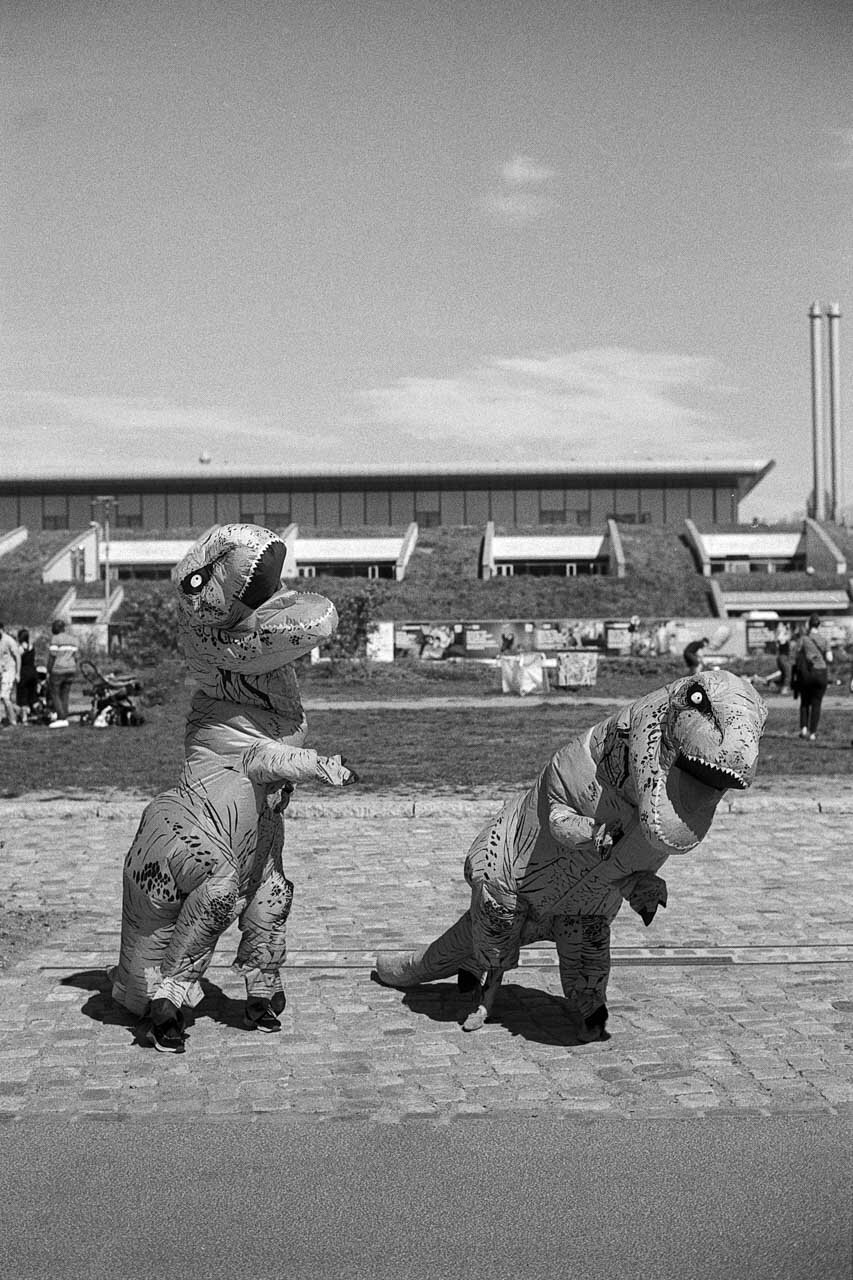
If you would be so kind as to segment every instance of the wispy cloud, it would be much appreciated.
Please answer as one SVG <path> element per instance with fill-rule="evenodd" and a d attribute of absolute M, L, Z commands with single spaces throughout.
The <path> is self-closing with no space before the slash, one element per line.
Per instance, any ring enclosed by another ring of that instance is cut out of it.
<path fill-rule="evenodd" d="M 833 130 L 831 135 L 835 145 L 835 155 L 830 165 L 833 169 L 841 171 L 853 171 L 853 127 L 849 128 L 842 128 Z"/>
<path fill-rule="evenodd" d="M 714 362 L 701 357 L 617 348 L 601 348 L 565 353 L 494 359 L 450 378 L 406 377 L 391 385 L 361 392 L 354 422 L 404 434 L 408 442 L 424 441 L 436 459 L 548 461 L 558 455 L 565 460 L 598 461 L 617 455 L 658 460 L 730 455 L 743 450 L 743 441 L 725 429 L 719 417 L 718 400 L 732 389 L 724 384 L 722 370 Z"/>
<path fill-rule="evenodd" d="M 295 444 L 304 451 L 304 441 L 279 420 L 241 416 L 217 407 L 179 405 L 160 397 L 76 395 L 51 392 L 4 391 L 0 393 L 0 446 L 5 470 L 14 469 L 16 458 L 33 459 L 40 449 L 43 468 L 76 470 L 139 467 L 154 469 L 196 466 L 201 455 L 209 455 L 214 465 L 272 465 L 291 456 Z"/>
<path fill-rule="evenodd" d="M 1 393 L 0 474 L 14 472 L 16 459 L 27 460 L 19 469 L 82 472 L 195 470 L 202 455 L 209 455 L 213 467 L 296 467 L 466 464 L 471 465 L 508 464 L 591 463 L 612 459 L 664 461 L 730 457 L 744 453 L 745 441 L 727 428 L 719 405 L 732 390 L 717 363 L 698 356 L 615 347 L 492 358 L 447 377 L 409 376 L 353 394 L 322 426 L 247 416 L 219 407 L 179 405 L 158 397 L 87 396 L 46 393 Z M 41 467 L 31 464 L 41 454 Z"/>
<path fill-rule="evenodd" d="M 531 157 L 517 154 L 502 166 L 501 177 L 506 184 L 513 187 L 536 187 L 541 186 L 556 176 L 556 170 L 539 163 Z"/>
<path fill-rule="evenodd" d="M 489 189 L 482 198 L 481 205 L 489 215 L 501 221 L 512 224 L 522 224 L 534 221 L 542 216 L 548 208 L 548 199 L 544 189 L 556 176 L 556 170 L 541 163 L 531 156 L 515 154 L 499 170 L 497 185 Z"/>

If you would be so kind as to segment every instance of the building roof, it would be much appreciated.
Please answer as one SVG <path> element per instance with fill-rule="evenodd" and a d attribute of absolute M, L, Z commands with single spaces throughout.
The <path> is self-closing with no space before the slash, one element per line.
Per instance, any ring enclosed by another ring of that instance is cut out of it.
<path fill-rule="evenodd" d="M 527 483 L 549 487 L 562 479 L 589 480 L 627 477 L 694 477 L 710 480 L 735 477 L 749 481 L 747 493 L 775 466 L 774 460 L 734 458 L 715 460 L 706 459 L 659 461 L 647 459 L 624 462 L 583 462 L 566 459 L 548 465 L 486 464 L 480 462 L 434 465 L 394 464 L 377 465 L 323 464 L 316 467 L 245 467 L 199 464 L 193 468 L 179 469 L 157 464 L 141 469 L 128 468 L 113 472 L 67 468 L 19 469 L 5 465 L 0 472 L 0 492 L 23 488 L 35 491 L 47 485 L 57 489 L 85 486 L 88 491 L 123 492 L 150 485 L 202 489 L 236 481 L 249 485 L 314 483 L 395 484 L 406 479 L 419 482 L 513 480 L 520 485 Z"/>
<path fill-rule="evenodd" d="M 297 538 L 294 543 L 294 558 L 299 563 L 351 563 L 386 561 L 397 561 L 404 541 L 402 537 L 326 538 Z M 117 539 L 109 543 L 109 559 L 112 566 L 156 566 L 177 564 L 193 544 L 193 540 L 149 540 L 141 539 L 125 540 Z M 100 563 L 106 559 L 106 546 L 102 541 L 99 548 Z"/>
<path fill-rule="evenodd" d="M 728 612 L 739 614 L 756 611 L 770 611 L 806 614 L 817 612 L 849 613 L 851 606 L 850 598 L 846 590 L 827 589 L 811 591 L 779 591 L 775 592 L 721 591 L 723 601 Z"/>
<path fill-rule="evenodd" d="M 111 540 L 109 544 L 109 559 L 112 566 L 134 566 L 173 565 L 180 561 L 194 543 L 194 540 L 135 540 Z M 106 557 L 106 547 L 103 541 L 99 544 L 99 561 L 104 564 Z"/>
<path fill-rule="evenodd" d="M 600 535 L 558 536 L 532 536 L 495 536 L 492 541 L 492 556 L 495 561 L 512 560 L 593 560 L 600 555 L 605 538 Z"/>
<path fill-rule="evenodd" d="M 396 561 L 400 553 L 403 543 L 403 537 L 325 538 L 308 538 L 296 537 L 294 551 L 295 559 L 300 563 L 340 563 L 372 561 Z"/>
<path fill-rule="evenodd" d="M 793 558 L 804 540 L 802 532 L 762 532 L 752 533 L 701 534 L 702 542 L 705 550 L 710 558 Z"/>

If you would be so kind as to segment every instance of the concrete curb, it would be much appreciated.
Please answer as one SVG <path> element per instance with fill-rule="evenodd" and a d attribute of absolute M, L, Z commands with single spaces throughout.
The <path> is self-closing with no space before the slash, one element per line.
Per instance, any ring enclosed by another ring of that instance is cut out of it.
<path fill-rule="evenodd" d="M 341 793 L 321 799 L 296 799 L 287 811 L 289 820 L 338 818 L 342 819 L 407 818 L 415 819 L 461 817 L 484 821 L 498 810 L 516 791 L 490 796 L 415 796 L 378 794 L 357 799 Z M 108 820 L 138 819 L 149 798 L 74 796 L 37 793 L 12 800 L 0 800 L 0 823 L 15 821 L 35 821 L 45 818 L 98 818 Z M 853 815 L 853 790 L 845 796 L 833 796 L 824 791 L 797 795 L 793 785 L 780 784 L 781 794 L 736 795 L 720 804 L 718 814 L 778 813 L 799 814 L 806 812 Z"/>

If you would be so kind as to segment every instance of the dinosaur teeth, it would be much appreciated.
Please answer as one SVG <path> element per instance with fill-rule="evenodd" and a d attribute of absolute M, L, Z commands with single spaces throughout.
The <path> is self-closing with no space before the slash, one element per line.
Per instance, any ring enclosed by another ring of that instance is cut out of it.
<path fill-rule="evenodd" d="M 724 789 L 729 786 L 733 786 L 739 789 L 745 789 L 747 784 L 742 774 L 727 766 L 711 763 L 701 756 L 687 752 L 681 752 L 676 762 L 678 767 L 708 785 Z"/>

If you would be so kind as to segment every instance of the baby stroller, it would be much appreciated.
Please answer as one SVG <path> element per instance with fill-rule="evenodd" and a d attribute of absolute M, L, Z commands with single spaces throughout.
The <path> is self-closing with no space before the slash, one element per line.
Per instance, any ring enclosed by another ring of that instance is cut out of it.
<path fill-rule="evenodd" d="M 48 725 L 55 716 L 52 707 L 49 691 L 49 685 L 46 667 L 40 664 L 35 667 L 37 680 L 31 705 L 26 710 L 26 722 L 30 724 Z"/>
<path fill-rule="evenodd" d="M 81 716 L 81 724 L 103 729 L 112 725 L 123 726 L 137 726 L 144 723 L 144 718 L 139 711 L 133 696 L 141 693 L 142 685 L 136 678 L 102 674 L 91 660 L 83 659 L 79 665 L 87 690 L 91 697 L 91 709 Z"/>

